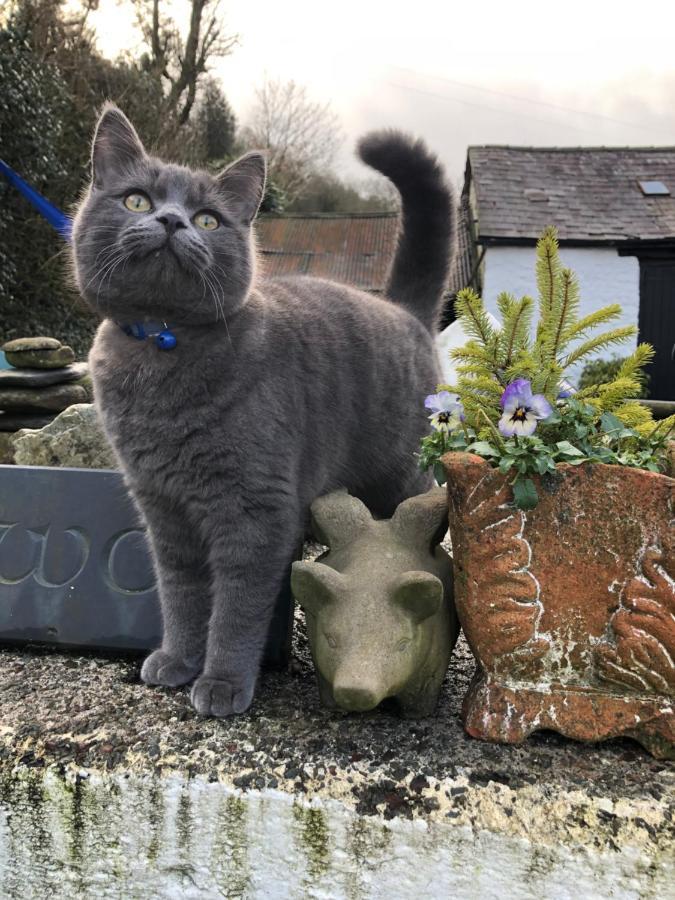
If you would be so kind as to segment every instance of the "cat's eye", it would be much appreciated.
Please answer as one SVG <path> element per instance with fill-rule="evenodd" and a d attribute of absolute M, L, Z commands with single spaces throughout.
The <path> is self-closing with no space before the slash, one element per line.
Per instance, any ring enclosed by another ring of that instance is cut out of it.
<path fill-rule="evenodd" d="M 404 638 L 399 641 L 397 645 L 397 650 L 400 652 L 405 652 L 411 644 L 410 640 Z"/>
<path fill-rule="evenodd" d="M 134 192 L 126 196 L 124 200 L 124 204 L 127 209 L 133 212 L 141 213 L 148 212 L 151 208 L 151 203 L 149 199 L 144 193 Z"/>
<path fill-rule="evenodd" d="M 194 216 L 193 221 L 198 227 L 204 230 L 216 230 L 219 226 L 219 221 L 213 214 L 203 211 L 198 213 Z"/>

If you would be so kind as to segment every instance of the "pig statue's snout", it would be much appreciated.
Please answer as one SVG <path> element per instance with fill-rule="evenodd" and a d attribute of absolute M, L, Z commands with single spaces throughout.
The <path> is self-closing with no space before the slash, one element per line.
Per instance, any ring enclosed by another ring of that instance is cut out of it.
<path fill-rule="evenodd" d="M 377 691 L 374 687 L 368 687 L 361 684 L 350 683 L 349 681 L 337 681 L 333 689 L 333 694 L 336 703 L 343 709 L 362 712 L 374 709 L 384 699 L 381 691 Z"/>

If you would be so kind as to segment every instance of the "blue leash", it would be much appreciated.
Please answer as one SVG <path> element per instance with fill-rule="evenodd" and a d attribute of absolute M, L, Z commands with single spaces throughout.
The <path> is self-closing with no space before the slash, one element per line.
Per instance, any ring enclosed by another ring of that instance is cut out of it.
<path fill-rule="evenodd" d="M 0 171 L 59 233 L 67 241 L 72 240 L 72 219 L 35 190 L 0 158 Z M 164 323 L 133 323 L 129 325 L 118 323 L 120 328 L 129 336 L 142 341 L 152 338 L 158 349 L 163 350 L 170 350 L 175 348 L 177 340 L 169 327 Z"/>
<path fill-rule="evenodd" d="M 0 171 L 29 201 L 38 211 L 59 233 L 65 240 L 70 241 L 72 230 L 72 219 L 41 195 L 25 181 L 10 167 L 0 158 Z"/>

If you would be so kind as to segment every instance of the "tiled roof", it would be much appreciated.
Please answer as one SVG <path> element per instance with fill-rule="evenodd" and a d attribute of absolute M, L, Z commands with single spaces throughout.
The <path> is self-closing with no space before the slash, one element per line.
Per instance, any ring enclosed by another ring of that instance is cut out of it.
<path fill-rule="evenodd" d="M 472 212 L 470 207 L 468 195 L 465 190 L 461 197 L 457 218 L 457 229 L 455 248 L 449 274 L 448 290 L 453 295 L 463 288 L 470 286 L 475 286 L 475 282 L 477 266 L 477 253 L 472 234 Z"/>
<path fill-rule="evenodd" d="M 537 148 L 494 146 L 469 147 L 468 159 L 476 200 L 475 212 L 478 219 L 478 238 L 537 238 L 545 226 L 552 224 L 557 227 L 561 240 L 609 242 L 626 240 L 675 238 L 675 148 Z M 661 180 L 670 191 L 670 196 L 644 196 L 637 180 Z"/>
<path fill-rule="evenodd" d="M 256 229 L 258 248 L 262 258 L 265 273 L 269 276 L 304 274 L 331 279 L 370 291 L 383 291 L 392 257 L 394 253 L 398 227 L 398 214 L 358 214 L 350 215 L 317 214 L 309 215 L 265 216 L 257 220 Z"/>

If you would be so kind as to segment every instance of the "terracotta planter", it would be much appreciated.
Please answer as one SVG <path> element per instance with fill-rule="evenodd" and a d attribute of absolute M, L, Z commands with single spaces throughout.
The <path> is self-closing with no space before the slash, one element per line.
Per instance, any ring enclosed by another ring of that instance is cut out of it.
<path fill-rule="evenodd" d="M 657 757 L 675 757 L 675 479 L 639 470 L 601 465 L 561 466 L 557 475 L 538 480 L 539 506 L 525 513 L 512 506 L 509 480 L 476 455 L 460 453 L 445 455 L 455 571 L 455 599 L 460 620 L 479 665 L 463 705 L 465 728 L 474 738 L 517 744 L 536 730 L 549 729 L 589 742 L 625 734 L 638 740 Z"/>

